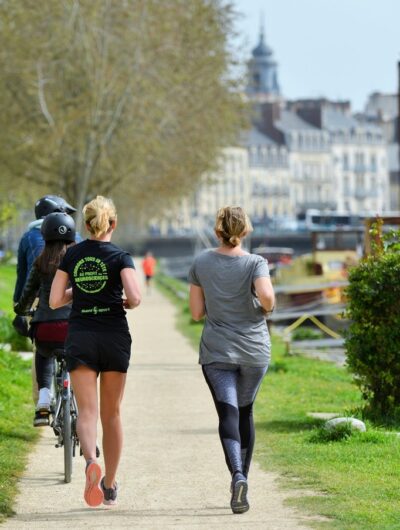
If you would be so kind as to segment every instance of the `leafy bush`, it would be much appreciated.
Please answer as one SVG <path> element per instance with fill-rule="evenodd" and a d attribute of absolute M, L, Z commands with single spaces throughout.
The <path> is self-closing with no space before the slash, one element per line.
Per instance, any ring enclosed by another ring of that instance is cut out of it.
<path fill-rule="evenodd" d="M 300 341 L 303 340 L 312 340 L 321 338 L 323 335 L 321 331 L 308 327 L 302 327 L 295 329 L 292 333 L 292 340 Z"/>
<path fill-rule="evenodd" d="M 287 363 L 280 361 L 275 361 L 271 363 L 268 368 L 268 373 L 285 373 L 289 370 L 288 369 Z"/>
<path fill-rule="evenodd" d="M 346 337 L 347 363 L 350 370 L 354 373 L 356 381 L 362 391 L 363 398 L 367 401 L 366 411 L 374 418 L 390 418 L 398 415 L 400 408 L 400 266 L 399 232 L 396 239 L 392 232 L 390 244 L 375 247 L 375 254 L 361 261 L 358 267 L 351 269 L 349 276 L 349 285 L 347 289 L 348 303 L 347 315 L 351 321 Z"/>

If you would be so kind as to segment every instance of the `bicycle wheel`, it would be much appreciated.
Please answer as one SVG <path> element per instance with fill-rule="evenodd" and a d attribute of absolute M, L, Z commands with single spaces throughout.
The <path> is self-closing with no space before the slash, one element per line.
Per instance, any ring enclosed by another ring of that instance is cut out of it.
<path fill-rule="evenodd" d="M 64 481 L 67 483 L 71 482 L 72 470 L 73 442 L 72 444 L 71 412 L 71 398 L 69 393 L 63 400 L 63 410 L 62 414 L 63 420 L 63 436 L 64 458 Z"/>

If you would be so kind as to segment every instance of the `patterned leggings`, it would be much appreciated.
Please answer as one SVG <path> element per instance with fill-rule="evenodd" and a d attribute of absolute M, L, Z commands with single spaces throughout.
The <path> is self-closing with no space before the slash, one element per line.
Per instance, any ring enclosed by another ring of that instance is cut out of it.
<path fill-rule="evenodd" d="M 252 409 L 255 398 L 263 378 L 267 371 L 268 366 L 262 367 L 254 367 L 220 363 L 212 363 L 202 366 L 204 376 L 212 394 L 219 418 L 219 433 L 227 465 L 232 475 L 238 471 L 242 473 L 247 477 L 249 471 L 255 440 L 255 433 Z"/>

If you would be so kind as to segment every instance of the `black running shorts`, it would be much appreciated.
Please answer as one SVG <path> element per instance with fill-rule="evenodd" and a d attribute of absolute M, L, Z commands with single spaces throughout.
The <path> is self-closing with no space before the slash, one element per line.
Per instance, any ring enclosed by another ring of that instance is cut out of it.
<path fill-rule="evenodd" d="M 108 371 L 114 371 L 126 373 L 129 365 L 131 350 L 131 337 L 129 331 L 79 331 L 70 330 L 65 343 L 67 370 L 72 371 L 80 365 L 84 365 L 94 370 L 98 373 Z"/>

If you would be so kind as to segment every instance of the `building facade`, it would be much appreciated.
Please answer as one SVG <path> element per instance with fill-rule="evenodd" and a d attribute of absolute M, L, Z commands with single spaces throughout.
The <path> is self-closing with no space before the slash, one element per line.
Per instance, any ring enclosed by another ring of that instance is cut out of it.
<path fill-rule="evenodd" d="M 395 131 L 396 121 L 394 96 L 375 93 L 371 97 L 363 114 L 353 115 L 349 101 L 331 101 L 323 98 L 286 101 L 282 96 L 278 79 L 278 66 L 271 49 L 266 43 L 263 28 L 248 64 L 248 83 L 245 94 L 252 111 L 252 127 L 242 132 L 236 145 L 223 150 L 219 162 L 219 169 L 215 174 L 206 176 L 190 198 L 184 200 L 172 215 L 174 230 L 198 231 L 213 225 L 216 211 L 226 204 L 243 206 L 256 224 L 267 224 L 274 220 L 294 220 L 310 209 L 353 214 L 374 215 L 399 208 L 400 187 L 395 188 L 393 175 L 398 174 L 398 156 Z"/>
<path fill-rule="evenodd" d="M 390 209 L 388 158 L 387 144 L 382 129 L 369 121 L 362 115 L 356 117 L 351 114 L 351 109 L 349 101 L 330 101 L 326 99 L 300 100 L 288 102 L 289 107 L 306 121 L 324 132 L 329 150 L 331 170 L 330 178 L 333 186 L 332 195 L 335 199 L 334 204 L 329 205 L 328 209 L 356 214 L 370 214 L 383 213 Z"/>
<path fill-rule="evenodd" d="M 388 153 L 388 168 L 390 183 L 390 209 L 400 211 L 400 112 L 400 95 L 396 94 L 384 94 L 376 92 L 370 95 L 365 108 L 365 118 L 369 121 L 377 125 L 383 132 Z M 399 64 L 399 85 L 400 83 L 400 62 Z"/>

